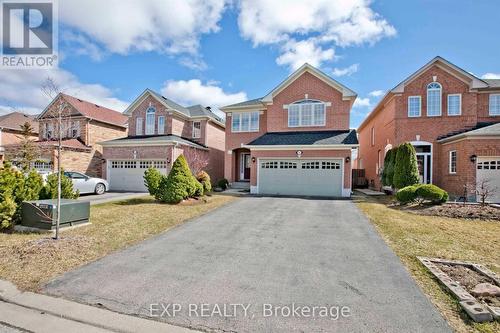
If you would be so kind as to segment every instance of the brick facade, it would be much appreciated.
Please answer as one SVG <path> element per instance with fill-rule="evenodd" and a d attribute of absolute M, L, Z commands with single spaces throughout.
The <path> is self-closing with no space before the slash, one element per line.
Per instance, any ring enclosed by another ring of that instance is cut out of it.
<path fill-rule="evenodd" d="M 383 167 L 383 159 L 388 148 L 396 146 L 404 142 L 413 142 L 420 141 L 432 144 L 432 182 L 448 191 L 453 195 L 461 195 L 463 181 L 475 181 L 475 164 L 466 161 L 472 153 L 479 156 L 480 146 L 475 144 L 467 145 L 467 140 L 456 144 L 459 162 L 459 168 L 456 175 L 449 175 L 448 170 L 448 153 L 452 144 L 442 144 L 437 141 L 438 137 L 456 131 L 475 126 L 479 122 L 500 122 L 500 117 L 490 116 L 488 103 L 490 91 L 478 90 L 471 89 L 470 84 L 455 71 L 438 64 L 434 64 L 405 84 L 403 92 L 390 92 L 362 124 L 358 130 L 360 145 L 358 157 L 358 168 L 365 169 L 367 180 L 377 189 L 381 188 L 380 176 L 377 172 L 377 166 Z M 441 106 L 441 116 L 427 116 L 427 85 L 435 81 L 442 85 Z M 461 94 L 461 115 L 455 116 L 448 114 L 448 94 Z M 421 117 L 408 117 L 408 100 L 409 96 L 421 96 Z M 492 145 L 494 151 L 500 148 L 500 140 L 493 140 L 487 144 Z M 374 141 L 371 137 L 374 130 Z"/>

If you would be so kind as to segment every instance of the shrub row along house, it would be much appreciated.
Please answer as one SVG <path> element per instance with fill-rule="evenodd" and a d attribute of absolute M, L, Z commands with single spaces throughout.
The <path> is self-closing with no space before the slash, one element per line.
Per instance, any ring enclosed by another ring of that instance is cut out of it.
<path fill-rule="evenodd" d="M 421 183 L 434 184 L 448 191 L 452 197 L 474 197 L 474 189 L 485 181 L 493 189 L 497 189 L 490 199 L 495 202 L 500 202 L 500 80 L 481 79 L 440 57 L 436 57 L 424 66 L 387 92 L 379 103 L 358 128 L 360 144 L 357 167 L 365 170 L 367 178 L 374 188 L 381 189 L 381 173 L 386 152 L 404 142 L 410 142 L 416 150 Z"/>

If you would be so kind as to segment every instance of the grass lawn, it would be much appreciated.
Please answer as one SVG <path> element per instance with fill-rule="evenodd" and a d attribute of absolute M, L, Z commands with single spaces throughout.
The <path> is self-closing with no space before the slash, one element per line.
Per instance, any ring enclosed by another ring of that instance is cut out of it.
<path fill-rule="evenodd" d="M 500 322 L 495 322 L 478 324 L 470 321 L 466 314 L 461 309 L 457 301 L 447 292 L 440 285 L 418 260 L 415 256 L 425 256 L 476 262 L 484 265 L 497 273 L 500 273 L 500 222 L 461 219 L 418 215 L 385 206 L 391 200 L 387 197 L 362 197 L 356 198 L 357 205 L 371 220 L 381 235 L 406 266 L 409 271 L 421 288 L 457 332 L 500 332 Z"/>
<path fill-rule="evenodd" d="M 20 233 L 8 234 L 0 233 L 0 279 L 6 279 L 16 284 L 20 289 L 36 291 L 40 286 L 56 276 L 104 256 L 112 252 L 134 244 L 214 209 L 234 200 L 234 196 L 214 195 L 207 198 L 206 202 L 200 201 L 172 205 L 156 203 L 150 196 L 99 205 L 91 206 L 91 225 L 61 232 L 61 239 L 56 241 L 52 239 L 50 234 Z"/>

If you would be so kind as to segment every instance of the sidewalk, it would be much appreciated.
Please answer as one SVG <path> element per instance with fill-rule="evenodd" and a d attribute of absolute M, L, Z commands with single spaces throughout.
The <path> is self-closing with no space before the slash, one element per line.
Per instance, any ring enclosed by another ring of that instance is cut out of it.
<path fill-rule="evenodd" d="M 0 332 L 12 332 L 27 331 L 39 333 L 62 333 L 71 332 L 94 333 L 115 332 L 190 333 L 198 332 L 189 329 L 155 321 L 117 313 L 99 308 L 30 292 L 20 292 L 11 282 L 0 280 Z"/>

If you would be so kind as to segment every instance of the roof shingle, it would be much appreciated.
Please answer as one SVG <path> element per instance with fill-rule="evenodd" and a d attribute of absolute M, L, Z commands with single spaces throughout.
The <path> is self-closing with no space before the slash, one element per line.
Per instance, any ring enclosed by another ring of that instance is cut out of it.
<path fill-rule="evenodd" d="M 248 145 L 264 145 L 268 146 L 275 145 L 338 145 L 342 144 L 349 145 L 353 145 L 358 144 L 357 136 L 355 130 L 336 130 L 334 131 L 305 131 L 283 132 L 270 132 L 265 134 L 249 143 Z"/>
<path fill-rule="evenodd" d="M 39 127 L 37 122 L 35 120 L 35 116 L 29 115 L 19 112 L 14 112 L 1 116 L 0 117 L 0 128 L 3 128 L 13 130 L 20 131 L 20 126 L 27 122 L 31 124 L 33 129 L 33 134 L 38 134 Z"/>

